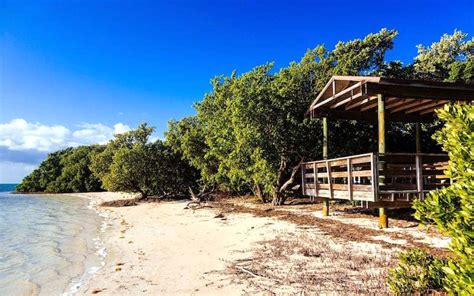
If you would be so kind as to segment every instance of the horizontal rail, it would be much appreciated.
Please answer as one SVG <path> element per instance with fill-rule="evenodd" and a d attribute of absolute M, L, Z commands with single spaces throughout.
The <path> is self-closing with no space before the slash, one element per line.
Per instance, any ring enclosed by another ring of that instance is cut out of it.
<path fill-rule="evenodd" d="M 331 162 L 339 160 L 344 160 L 357 158 L 367 156 L 371 156 L 375 153 L 367 153 L 363 154 L 355 155 L 352 156 L 342 157 L 325 160 L 311 161 L 307 162 L 303 162 L 303 164 L 310 164 L 317 163 L 315 164 L 322 163 L 326 163 L 326 161 Z"/>
<path fill-rule="evenodd" d="M 373 153 L 361 154 L 324 160 L 304 162 L 302 166 L 302 186 L 304 195 L 330 198 L 367 201 L 374 202 L 384 200 L 394 201 L 398 200 L 409 201 L 414 198 L 423 198 L 426 193 L 437 188 L 442 188 L 452 183 L 445 173 L 449 160 L 447 154 L 423 153 L 387 153 L 383 154 Z"/>

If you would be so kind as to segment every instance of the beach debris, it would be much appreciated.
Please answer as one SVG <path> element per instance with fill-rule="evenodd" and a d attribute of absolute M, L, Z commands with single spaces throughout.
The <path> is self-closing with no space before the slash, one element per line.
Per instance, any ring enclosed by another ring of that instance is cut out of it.
<path fill-rule="evenodd" d="M 222 212 L 220 213 L 213 217 L 216 218 L 225 218 L 224 214 Z"/>
<path fill-rule="evenodd" d="M 242 272 L 252 276 L 258 278 L 264 279 L 271 280 L 278 283 L 283 283 L 281 280 L 274 278 L 264 276 L 257 274 L 252 271 L 248 269 L 238 265 L 237 265 L 232 266 L 236 269 L 240 270 Z"/>
<path fill-rule="evenodd" d="M 208 204 L 209 198 L 209 196 L 214 190 L 206 192 L 206 187 L 203 187 L 199 193 L 195 194 L 191 188 L 189 188 L 190 195 L 191 197 L 191 201 L 186 205 L 184 209 L 192 209 L 193 211 L 198 209 L 207 208 L 213 208 L 212 206 Z"/>
<path fill-rule="evenodd" d="M 104 288 L 96 288 L 92 290 L 91 293 L 92 294 L 97 294 L 104 291 L 105 290 L 107 289 Z"/>
<path fill-rule="evenodd" d="M 99 206 L 104 207 L 123 207 L 132 206 L 136 206 L 137 204 L 135 199 L 120 199 L 118 200 L 106 201 L 100 204 Z"/>

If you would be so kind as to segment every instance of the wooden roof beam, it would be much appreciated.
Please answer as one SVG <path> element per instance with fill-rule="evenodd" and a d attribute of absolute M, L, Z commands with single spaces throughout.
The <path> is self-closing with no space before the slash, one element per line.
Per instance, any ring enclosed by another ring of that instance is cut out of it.
<path fill-rule="evenodd" d="M 366 111 L 374 108 L 378 106 L 378 102 L 376 101 L 368 101 L 370 102 L 363 104 L 365 105 L 361 105 L 361 111 Z M 392 102 L 397 99 L 395 98 L 388 98 L 386 101 L 386 103 L 388 103 Z"/>
<path fill-rule="evenodd" d="M 362 106 L 361 105 L 360 111 L 367 111 L 374 108 L 378 106 L 378 102 L 377 101 L 373 102 L 375 101 L 370 101 L 370 102 Z"/>
<path fill-rule="evenodd" d="M 363 120 L 368 121 L 377 122 L 377 112 L 368 112 L 350 111 L 346 111 L 337 109 L 332 111 L 325 110 L 315 111 L 314 114 L 315 117 L 326 117 L 332 119 L 357 120 Z M 433 118 L 432 114 L 429 114 L 422 116 L 418 114 L 408 114 L 400 113 L 392 114 L 388 113 L 386 116 L 386 121 L 389 122 L 432 122 Z"/>
<path fill-rule="evenodd" d="M 335 100 L 337 101 L 337 99 L 342 97 L 347 94 L 351 94 L 351 92 L 359 87 L 361 87 L 361 82 L 355 84 L 341 91 L 336 93 L 336 85 L 334 81 L 333 88 L 333 96 L 326 99 L 318 103 L 312 107 L 310 109 L 314 109 L 326 106 L 327 105 Z"/>
<path fill-rule="evenodd" d="M 437 100 L 447 100 L 454 101 L 458 100 L 467 101 L 472 101 L 474 98 L 474 87 L 468 84 L 461 86 L 451 83 L 431 82 L 419 81 L 388 79 L 384 78 L 380 83 L 376 83 L 368 81 L 366 84 L 367 90 L 367 94 L 375 95 L 380 93 L 388 96 L 392 96 L 402 98 L 415 98 Z"/>
<path fill-rule="evenodd" d="M 443 105 L 449 102 L 448 100 L 440 100 L 438 101 L 431 102 L 421 105 L 421 106 L 410 109 L 405 112 L 407 114 L 416 112 L 420 111 L 441 105 Z"/>
<path fill-rule="evenodd" d="M 418 106 L 430 101 L 431 100 L 416 100 L 410 103 L 405 104 L 393 109 L 389 110 L 389 112 L 393 114 L 394 113 L 398 112 Z"/>
<path fill-rule="evenodd" d="M 434 113 L 435 110 L 439 109 L 445 105 L 446 103 L 442 104 L 440 104 L 436 106 L 423 110 L 420 113 L 420 115 L 425 115 L 430 113 Z"/>
<path fill-rule="evenodd" d="M 334 104 L 329 108 L 334 109 L 346 104 L 359 98 L 362 97 L 362 93 L 358 93 L 354 94 L 351 91 L 351 96 L 338 102 Z"/>
<path fill-rule="evenodd" d="M 329 108 L 333 109 L 336 108 L 345 104 L 361 96 L 362 96 L 362 82 L 359 82 L 349 87 L 336 95 L 340 99 L 334 104 Z M 345 94 L 350 94 L 346 99 L 344 96 Z"/>
<path fill-rule="evenodd" d="M 313 106 L 327 93 L 330 88 L 329 87 L 333 84 L 334 78 L 335 77 L 331 77 L 331 78 L 326 84 L 316 98 L 310 106 L 310 110 L 314 109 Z"/>
<path fill-rule="evenodd" d="M 346 111 L 353 109 L 369 102 L 377 99 L 377 97 L 375 96 L 367 97 L 364 95 L 359 99 L 349 105 L 348 104 L 345 108 Z"/>
<path fill-rule="evenodd" d="M 414 99 L 399 99 L 397 98 L 392 102 L 386 105 L 386 109 L 388 110 L 410 102 L 414 101 Z"/>

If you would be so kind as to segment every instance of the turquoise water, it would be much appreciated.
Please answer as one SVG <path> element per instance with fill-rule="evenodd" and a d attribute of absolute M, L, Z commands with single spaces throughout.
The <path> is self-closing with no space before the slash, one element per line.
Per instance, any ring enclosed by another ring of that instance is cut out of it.
<path fill-rule="evenodd" d="M 54 295 L 73 294 L 77 287 L 87 281 L 95 271 L 101 267 L 103 263 L 104 250 L 99 239 L 102 218 L 91 208 L 87 199 L 69 196 L 27 195 L 11 194 L 0 191 L 0 295 Z"/>
<path fill-rule="evenodd" d="M 16 184 L 17 186 L 18 184 L 7 183 L 3 183 L 1 184 L 0 185 L 0 192 L 8 192 L 15 191 Z"/>

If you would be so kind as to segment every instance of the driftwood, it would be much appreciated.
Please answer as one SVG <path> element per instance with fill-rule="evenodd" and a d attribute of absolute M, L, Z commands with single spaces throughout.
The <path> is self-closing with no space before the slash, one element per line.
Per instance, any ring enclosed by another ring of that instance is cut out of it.
<path fill-rule="evenodd" d="M 204 186 L 198 194 L 195 194 L 191 188 L 189 188 L 190 196 L 191 201 L 188 203 L 184 209 L 191 209 L 195 210 L 203 208 L 212 208 L 212 206 L 208 204 L 210 194 L 214 192 L 213 190 L 211 191 L 206 192 L 206 187 Z"/>
<path fill-rule="evenodd" d="M 198 202 L 209 201 L 209 197 L 214 191 L 215 190 L 211 190 L 206 192 L 206 187 L 204 186 L 197 195 L 193 192 L 193 191 L 189 186 L 189 190 L 191 197 L 191 201 L 196 202 Z"/>
<path fill-rule="evenodd" d="M 257 278 L 263 279 L 270 280 L 274 281 L 278 283 L 284 283 L 280 280 L 275 278 L 266 277 L 255 273 L 243 267 L 236 265 L 233 266 L 233 267 L 245 273 Z"/>

